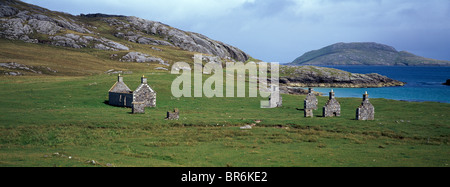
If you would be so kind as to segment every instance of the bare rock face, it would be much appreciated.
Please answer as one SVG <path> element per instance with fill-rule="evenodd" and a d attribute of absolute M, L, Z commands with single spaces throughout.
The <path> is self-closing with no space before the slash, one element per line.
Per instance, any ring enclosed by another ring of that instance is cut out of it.
<path fill-rule="evenodd" d="M 77 48 L 93 48 L 103 50 L 110 50 L 115 51 L 128 50 L 130 48 L 120 43 L 120 39 L 145 45 L 160 46 L 168 46 L 180 48 L 184 50 L 217 56 L 223 59 L 234 60 L 245 62 L 249 59 L 248 55 L 242 51 L 232 46 L 210 39 L 203 35 L 195 33 L 183 31 L 158 22 L 143 19 L 135 17 L 129 17 L 117 15 L 94 14 L 75 16 L 64 13 L 51 11 L 19 1 L 13 0 L 2 0 L 0 3 L 0 38 L 4 38 L 12 40 L 20 40 L 32 43 L 43 43 L 58 46 Z M 95 19 L 103 21 L 109 24 L 110 30 L 115 31 L 114 35 L 118 40 L 107 38 L 97 27 L 90 24 L 89 19 Z"/>
<path fill-rule="evenodd" d="M 158 58 L 151 56 L 150 55 L 138 52 L 131 52 L 123 56 L 121 61 L 130 62 L 146 63 L 147 62 L 157 62 L 160 64 L 165 64 L 164 60 L 163 60 L 160 58 Z"/>
<path fill-rule="evenodd" d="M 137 34 L 131 31 L 130 31 L 126 33 L 119 32 L 115 34 L 116 37 L 125 39 L 131 42 L 140 43 L 138 44 L 155 45 L 174 46 L 174 45 L 169 42 L 152 38 L 142 36 L 141 34 Z"/>
<path fill-rule="evenodd" d="M 0 63 L 0 67 L 7 70 L 8 71 L 1 71 L 0 69 L 1 74 L 9 75 L 13 76 L 17 76 L 24 75 L 24 73 L 29 74 L 29 73 L 36 74 L 53 74 L 58 72 L 55 70 L 50 69 L 52 68 L 39 66 L 38 67 L 21 64 L 14 62 L 10 62 L 8 63 Z"/>
<path fill-rule="evenodd" d="M 1 6 L 0 9 L 0 18 L 3 17 L 7 17 L 15 15 L 18 13 L 18 9 L 13 7 L 8 6 L 4 5 L 6 6 Z"/>
<path fill-rule="evenodd" d="M 76 48 L 84 48 L 88 47 L 103 50 L 110 50 L 114 51 L 125 50 L 130 50 L 127 46 L 105 38 L 96 35 L 90 30 L 86 28 L 85 24 L 79 21 L 75 20 L 76 17 L 62 13 L 58 13 L 57 15 L 47 15 L 49 11 L 38 7 L 28 5 L 24 3 L 12 0 L 8 0 L 0 4 L 0 38 L 4 38 L 12 40 L 20 40 L 31 43 L 45 43 L 57 46 Z M 61 34 L 65 31 L 72 31 L 76 33 L 80 33 L 80 35 L 71 33 L 67 34 Z M 35 33 L 41 34 L 41 37 L 37 38 L 33 38 Z M 21 8 L 11 7 L 13 5 Z"/>
<path fill-rule="evenodd" d="M 90 36 L 82 36 L 70 33 L 70 34 L 63 35 L 51 36 L 48 38 L 52 41 L 51 44 L 57 46 L 70 47 L 78 49 L 83 48 L 89 47 L 90 46 L 97 49 L 104 50 L 118 51 L 121 50 L 128 50 L 130 49 L 126 46 L 121 44 L 105 38 L 98 38 Z"/>
<path fill-rule="evenodd" d="M 244 62 L 248 60 L 249 56 L 240 50 L 224 43 L 212 40 L 207 37 L 200 34 L 190 32 L 186 32 L 178 29 L 176 29 L 164 24 L 135 17 L 127 17 L 126 20 L 129 24 L 125 23 L 115 22 L 115 24 L 121 24 L 121 28 L 132 28 L 135 30 L 140 31 L 147 34 L 156 35 L 162 38 L 175 46 L 185 50 L 202 53 L 214 55 L 223 58 L 228 58 L 233 59 Z"/>
<path fill-rule="evenodd" d="M 12 19 L 0 19 L 0 35 L 1 37 L 13 40 L 17 40 L 30 41 L 30 39 L 27 35 L 34 33 L 33 29 L 29 25 L 25 23 L 25 21 L 19 18 L 14 18 Z"/>
<path fill-rule="evenodd" d="M 62 27 L 58 26 L 56 23 L 48 21 L 38 20 L 36 19 L 32 19 L 28 21 L 28 24 L 38 32 L 38 33 L 50 35 L 54 35 L 62 29 Z"/>
<path fill-rule="evenodd" d="M 375 73 L 369 74 L 359 74 L 347 72 L 335 69 L 329 68 L 310 66 L 300 66 L 296 67 L 292 66 L 281 66 L 280 73 L 286 75 L 280 78 L 280 82 L 281 84 L 293 87 L 332 87 L 355 88 L 377 87 L 381 87 L 404 86 L 406 83 L 388 78 L 388 77 L 380 75 Z"/>

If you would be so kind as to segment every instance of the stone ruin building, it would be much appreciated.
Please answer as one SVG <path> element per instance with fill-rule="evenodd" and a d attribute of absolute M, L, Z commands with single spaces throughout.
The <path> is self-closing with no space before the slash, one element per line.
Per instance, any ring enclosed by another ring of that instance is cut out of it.
<path fill-rule="evenodd" d="M 280 93 L 280 88 L 277 86 L 271 85 L 270 92 L 271 93 L 269 99 L 268 105 L 264 106 L 264 108 L 273 108 L 282 107 L 282 103 L 283 101 L 282 97 Z"/>
<path fill-rule="evenodd" d="M 282 107 L 282 97 L 280 93 L 280 90 L 278 86 L 272 86 L 271 89 L 272 89 L 272 93 L 269 99 L 270 106 L 274 108 L 281 107 Z"/>
<path fill-rule="evenodd" d="M 178 120 L 179 118 L 179 109 L 176 108 L 176 110 L 175 108 L 173 112 L 168 111 L 170 112 L 167 112 L 167 115 L 166 120 Z"/>
<path fill-rule="evenodd" d="M 118 75 L 118 81 L 114 85 L 109 91 L 109 105 L 121 107 L 133 108 L 133 113 L 144 113 L 145 107 L 156 107 L 156 92 L 147 84 L 147 79 L 144 75 L 141 79 L 141 84 L 134 92 L 130 90 L 128 86 L 124 83 L 122 75 Z"/>
<path fill-rule="evenodd" d="M 313 110 L 317 110 L 318 108 L 318 100 L 314 93 L 314 90 L 311 88 L 309 88 L 309 92 L 305 100 L 304 101 L 304 116 L 307 117 L 313 117 Z"/>
<path fill-rule="evenodd" d="M 135 114 L 141 114 L 145 113 L 145 103 L 143 102 L 133 102 L 132 105 L 132 113 Z"/>
<path fill-rule="evenodd" d="M 332 90 L 330 93 L 328 102 L 326 104 L 323 108 L 323 117 L 337 117 L 341 116 L 341 108 L 340 103 L 336 100 L 334 91 Z"/>
<path fill-rule="evenodd" d="M 356 115 L 356 120 L 374 120 L 375 108 L 370 102 L 369 99 L 369 94 L 366 92 L 363 96 L 363 101 L 361 105 L 357 108 Z"/>

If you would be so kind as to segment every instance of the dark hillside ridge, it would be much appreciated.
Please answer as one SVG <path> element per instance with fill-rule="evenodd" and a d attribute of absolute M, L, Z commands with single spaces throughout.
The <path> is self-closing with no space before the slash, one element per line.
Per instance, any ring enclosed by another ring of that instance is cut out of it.
<path fill-rule="evenodd" d="M 292 62 L 290 65 L 366 65 L 389 66 L 450 66 L 450 61 L 437 60 L 421 57 L 405 51 L 398 51 L 393 47 L 387 45 L 370 42 L 362 42 L 360 43 L 339 43 L 328 46 L 321 49 L 308 52 L 303 55 Z"/>
<path fill-rule="evenodd" d="M 127 17 L 123 15 L 113 15 L 98 13 L 94 13 L 96 14 L 80 14 L 80 17 L 95 18 L 103 18 L 118 17 Z"/>

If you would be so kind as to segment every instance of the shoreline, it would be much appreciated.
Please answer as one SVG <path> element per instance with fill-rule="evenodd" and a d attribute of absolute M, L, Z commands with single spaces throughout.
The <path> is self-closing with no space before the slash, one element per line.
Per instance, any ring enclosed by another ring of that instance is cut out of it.
<path fill-rule="evenodd" d="M 382 99 L 398 101 L 411 102 L 417 103 L 421 103 L 430 102 L 435 103 L 450 104 L 450 102 L 442 101 L 432 101 L 428 100 L 406 99 L 396 99 L 380 97 L 373 97 L 370 99 Z M 325 89 L 323 88 L 315 88 L 313 87 L 316 96 L 325 97 L 326 97 L 327 93 L 319 91 L 316 90 L 319 89 Z M 282 93 L 280 94 L 293 95 L 307 95 L 305 94 L 307 90 L 303 87 L 298 87 L 298 89 L 300 89 L 305 90 L 305 93 L 300 94 L 290 93 Z M 355 99 L 359 99 L 362 97 L 350 96 L 340 96 L 336 98 L 348 98 Z M 337 89 L 335 88 L 329 88 L 332 89 Z M 346 88 L 340 88 L 343 89 L 348 89 Z M 351 89 L 350 87 L 349 89 Z"/>

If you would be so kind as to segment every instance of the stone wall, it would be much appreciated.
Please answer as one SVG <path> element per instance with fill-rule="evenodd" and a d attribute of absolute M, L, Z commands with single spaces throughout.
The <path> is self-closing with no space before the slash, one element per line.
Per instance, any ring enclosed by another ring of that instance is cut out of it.
<path fill-rule="evenodd" d="M 133 94 L 134 100 L 136 102 L 142 102 L 144 103 L 146 107 L 156 107 L 156 93 L 154 92 L 152 92 L 151 88 L 146 84 L 142 85 L 141 85 L 140 89 L 136 90 Z"/>
<path fill-rule="evenodd" d="M 172 112 L 168 111 L 170 112 L 167 112 L 167 116 L 166 119 L 169 120 L 178 120 L 179 118 L 179 111 L 178 109 L 174 109 L 174 111 Z"/>
<path fill-rule="evenodd" d="M 145 112 L 145 104 L 142 102 L 133 102 L 132 113 L 135 114 L 144 114 Z"/>
<path fill-rule="evenodd" d="M 340 103 L 336 100 L 335 95 L 336 94 L 332 91 L 331 90 L 329 100 L 323 108 L 323 117 L 337 117 L 341 116 L 341 108 Z"/>
<path fill-rule="evenodd" d="M 314 109 L 304 109 L 304 117 L 314 117 L 313 110 Z"/>
<path fill-rule="evenodd" d="M 370 103 L 369 98 L 369 96 L 366 92 L 363 97 L 363 101 L 361 105 L 357 108 L 356 113 L 356 120 L 374 120 L 375 112 L 375 107 Z"/>
<path fill-rule="evenodd" d="M 318 108 L 318 100 L 316 96 L 313 92 L 313 89 L 311 88 L 309 88 L 309 91 L 307 96 L 305 100 L 304 101 L 304 109 L 312 109 L 317 110 Z"/>

